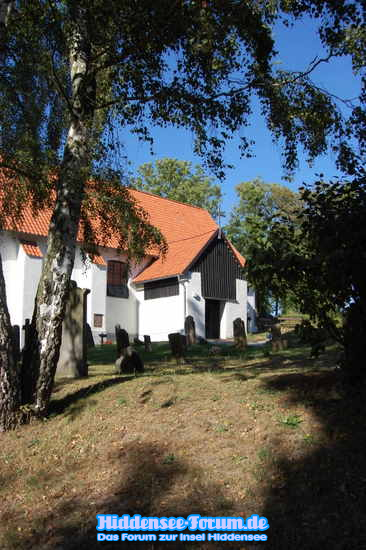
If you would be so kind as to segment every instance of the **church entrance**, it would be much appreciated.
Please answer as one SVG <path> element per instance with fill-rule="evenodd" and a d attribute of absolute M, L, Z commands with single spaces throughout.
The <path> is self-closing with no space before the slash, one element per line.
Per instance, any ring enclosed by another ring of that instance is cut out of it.
<path fill-rule="evenodd" d="M 211 339 L 216 339 L 220 338 L 220 301 L 218 300 L 206 299 L 205 316 L 206 338 Z"/>

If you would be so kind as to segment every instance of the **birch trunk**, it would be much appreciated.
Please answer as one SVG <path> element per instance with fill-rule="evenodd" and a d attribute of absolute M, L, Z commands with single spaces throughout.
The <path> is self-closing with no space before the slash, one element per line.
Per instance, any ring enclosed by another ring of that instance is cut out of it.
<path fill-rule="evenodd" d="M 2 269 L 1 256 L 0 259 L 0 432 L 14 428 L 21 422 L 20 399 L 20 380 L 19 371 L 13 355 L 12 334 L 12 329 L 6 299 L 5 283 Z"/>
<path fill-rule="evenodd" d="M 90 140 L 90 129 L 94 110 L 95 82 L 88 74 L 88 67 L 90 56 L 90 48 L 82 9 L 76 8 L 73 17 L 72 32 L 69 43 L 70 74 L 72 85 L 72 93 L 71 104 L 72 108 L 71 121 L 56 190 L 56 201 L 49 229 L 46 257 L 37 293 L 35 309 L 32 323 L 35 333 L 33 348 L 28 350 L 23 366 L 24 377 L 29 381 L 25 386 L 24 401 L 31 403 L 37 416 L 42 416 L 47 414 L 60 352 L 62 325 L 75 256 L 75 249 L 85 184 L 88 175 L 89 165 L 88 145 Z"/>
<path fill-rule="evenodd" d="M 16 427 L 21 420 L 20 405 L 20 375 L 13 354 L 12 329 L 6 299 L 6 293 L 5 282 L 2 267 L 2 259 L 0 254 L 0 431 L 4 431 Z M 14 5 L 13 1 L 0 0 L 0 64 L 4 61 L 6 42 L 6 29 L 11 12 Z"/>

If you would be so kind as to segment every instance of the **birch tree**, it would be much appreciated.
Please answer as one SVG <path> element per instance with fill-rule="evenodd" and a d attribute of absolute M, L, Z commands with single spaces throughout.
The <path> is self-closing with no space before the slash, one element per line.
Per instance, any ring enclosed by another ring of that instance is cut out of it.
<path fill-rule="evenodd" d="M 0 430 L 14 428 L 19 421 L 19 408 L 21 403 L 21 399 L 19 379 L 19 372 L 14 357 L 12 341 L 12 330 L 9 313 L 6 301 L 5 283 L 2 266 L 2 259 L 0 253 Z M 14 3 L 6 0 L 0 0 L 0 63 L 4 65 L 6 42 L 6 33 L 9 20 Z"/>

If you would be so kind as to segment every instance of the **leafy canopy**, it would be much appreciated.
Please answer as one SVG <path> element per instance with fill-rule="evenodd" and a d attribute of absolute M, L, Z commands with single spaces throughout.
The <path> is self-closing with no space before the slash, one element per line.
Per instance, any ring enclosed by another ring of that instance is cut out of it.
<path fill-rule="evenodd" d="M 291 290 L 280 285 L 276 276 L 276 271 L 273 266 L 273 257 L 269 266 L 266 256 L 268 249 L 272 248 L 272 238 L 273 228 L 279 223 L 296 223 L 297 216 L 303 207 L 298 193 L 291 191 L 288 187 L 274 183 L 266 183 L 260 178 L 240 183 L 236 189 L 238 196 L 238 203 L 233 209 L 228 224 L 225 229 L 229 237 L 237 248 L 247 259 L 247 267 L 248 279 L 256 290 L 257 306 L 260 313 L 268 312 L 271 308 L 272 299 L 281 301 L 283 305 L 291 300 Z"/>
<path fill-rule="evenodd" d="M 296 166 L 298 145 L 304 146 L 310 159 L 323 152 L 334 136 L 346 146 L 348 135 L 333 97 L 313 84 L 310 78 L 312 70 L 321 60 L 297 71 L 286 71 L 273 64 L 276 51 L 271 29 L 277 20 L 294 20 L 308 13 L 317 20 L 320 37 L 329 57 L 352 54 L 355 70 L 360 70 L 364 59 L 362 52 L 362 8 L 358 2 L 340 1 L 336 3 L 319 1 L 249 2 L 226 0 L 221 2 L 189 1 L 111 0 L 107 3 L 97 0 L 38 0 L 31 2 L 20 0 L 7 28 L 7 44 L 0 76 L 1 121 L 4 132 L 1 147 L 3 152 L 25 156 L 34 168 L 41 159 L 53 163 L 62 155 L 65 133 L 71 117 L 79 114 L 71 100 L 72 85 L 68 58 L 70 30 L 76 19 L 87 40 L 90 53 L 84 86 L 91 91 L 88 108 L 92 112 L 95 135 L 93 158 L 99 164 L 110 160 L 121 128 L 126 126 L 141 139 L 150 139 L 149 125 L 172 125 L 194 131 L 195 149 L 219 175 L 223 175 L 222 150 L 235 131 L 241 133 L 243 155 L 250 153 L 250 141 L 244 134 L 252 109 L 252 98 L 257 95 L 267 124 L 277 139 L 284 140 L 284 165 L 290 171 Z M 352 116 L 360 116 L 356 106 Z"/>
<path fill-rule="evenodd" d="M 334 96 L 316 86 L 311 79 L 312 70 L 320 63 L 345 54 L 352 56 L 354 70 L 361 73 L 365 66 L 363 14 L 362 3 L 348 1 L 330 2 L 303 0 L 276 2 L 249 2 L 226 0 L 219 2 L 180 0 L 142 1 L 120 0 L 50 0 L 19 0 L 3 32 L 1 44 L 0 88 L 1 165 L 21 178 L 13 193 L 8 185 L 1 186 L 9 211 L 19 212 L 25 201 L 32 200 L 36 209 L 49 197 L 52 186 L 49 175 L 61 161 L 70 120 L 89 116 L 91 138 L 89 143 L 90 163 L 85 178 L 104 176 L 116 153 L 122 129 L 127 128 L 140 139 L 151 140 L 149 127 L 170 125 L 192 131 L 195 137 L 195 150 L 219 176 L 223 176 L 222 152 L 226 142 L 236 133 L 240 135 L 243 155 L 250 155 L 250 141 L 245 134 L 252 110 L 252 99 L 257 97 L 268 126 L 276 139 L 284 142 L 284 166 L 289 172 L 296 167 L 298 147 L 303 146 L 311 159 L 333 145 L 339 162 L 350 174 L 355 171 L 359 155 L 365 152 L 364 92 L 352 105 L 350 115 L 346 120 Z M 276 53 L 272 30 L 278 19 L 290 23 L 306 14 L 316 19 L 320 38 L 327 53 L 326 59 L 316 59 L 310 66 L 294 71 L 281 70 L 273 63 Z M 73 93 L 75 83 L 70 70 L 70 36 L 75 35 L 75 25 L 83 38 L 82 46 L 87 55 L 85 75 L 80 90 L 88 100 L 81 103 Z M 130 210 L 129 220 L 133 224 L 133 207 L 126 202 L 120 206 Z M 125 219 L 117 216 L 121 230 Z M 355 137 L 359 145 L 358 151 L 353 146 Z"/>
<path fill-rule="evenodd" d="M 214 183 L 213 178 L 207 176 L 201 166 L 197 165 L 193 168 L 191 162 L 168 158 L 164 158 L 153 162 L 142 164 L 138 169 L 138 174 L 130 180 L 131 185 L 137 189 L 150 192 L 157 195 L 204 208 L 208 210 L 215 218 L 219 216 L 220 212 L 220 204 L 222 196 L 220 186 Z"/>

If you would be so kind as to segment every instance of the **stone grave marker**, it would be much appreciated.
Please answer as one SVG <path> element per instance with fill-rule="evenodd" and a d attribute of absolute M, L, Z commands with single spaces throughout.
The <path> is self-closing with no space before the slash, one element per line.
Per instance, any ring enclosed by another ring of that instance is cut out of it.
<path fill-rule="evenodd" d="M 196 344 L 196 334 L 194 318 L 190 315 L 186 317 L 185 322 L 185 332 L 187 344 L 188 346 Z"/>
<path fill-rule="evenodd" d="M 86 322 L 86 302 L 87 296 L 90 290 L 78 288 L 74 280 L 70 282 L 70 291 L 65 313 L 62 329 L 62 341 L 57 369 L 58 374 L 75 378 L 88 376 L 87 351 Z"/>
<path fill-rule="evenodd" d="M 118 323 L 115 327 L 116 344 L 117 348 L 117 358 L 118 358 L 123 354 L 123 350 L 127 348 L 130 344 L 129 340 L 129 336 L 126 330 L 121 328 L 119 324 Z"/>
<path fill-rule="evenodd" d="M 178 363 L 184 361 L 187 346 L 186 339 L 185 335 L 178 333 L 170 333 L 168 336 L 169 341 L 172 353 Z"/>
<path fill-rule="evenodd" d="M 270 330 L 272 337 L 271 344 L 272 342 L 272 351 L 279 351 L 283 350 L 285 346 L 283 340 L 282 341 L 281 327 L 279 323 L 277 323 L 272 326 Z"/>
<path fill-rule="evenodd" d="M 144 335 L 144 338 L 145 352 L 152 352 L 152 348 L 151 337 L 148 335 Z"/>
<path fill-rule="evenodd" d="M 240 349 L 245 349 L 247 344 L 247 339 L 244 321 L 240 318 L 236 318 L 233 322 L 233 333 L 235 345 L 237 347 Z"/>
<path fill-rule="evenodd" d="M 142 360 L 139 354 L 130 346 L 129 346 L 122 349 L 122 353 L 115 363 L 116 374 L 132 374 L 137 372 L 139 373 L 144 372 L 144 365 Z"/>

